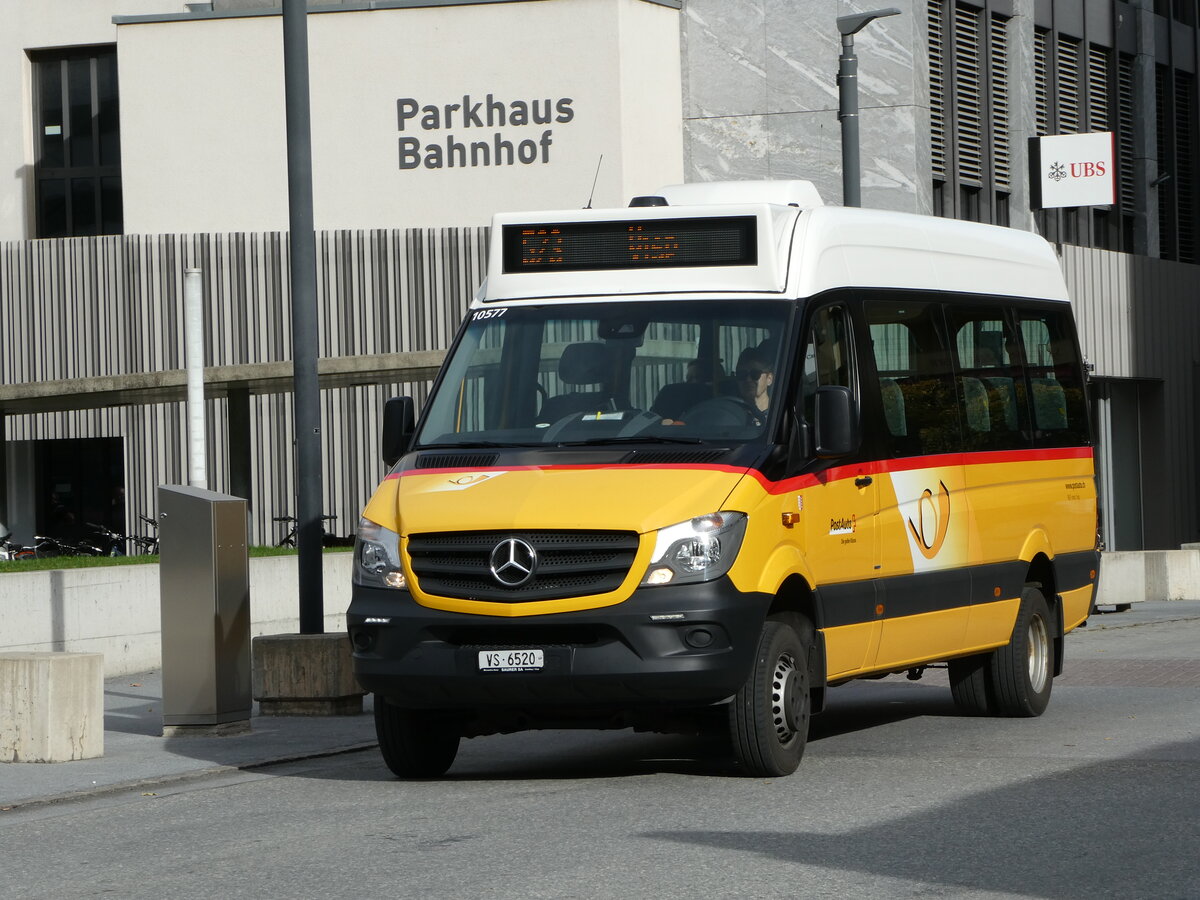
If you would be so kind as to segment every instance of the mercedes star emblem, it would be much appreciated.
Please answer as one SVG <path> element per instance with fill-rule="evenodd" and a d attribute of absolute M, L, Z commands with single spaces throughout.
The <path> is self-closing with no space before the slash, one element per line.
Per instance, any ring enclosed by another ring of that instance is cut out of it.
<path fill-rule="evenodd" d="M 527 542 L 518 538 L 508 538 L 497 545 L 491 553 L 489 561 L 491 573 L 497 582 L 503 586 L 513 588 L 523 585 L 532 578 L 537 564 L 537 555 L 535 549 Z"/>

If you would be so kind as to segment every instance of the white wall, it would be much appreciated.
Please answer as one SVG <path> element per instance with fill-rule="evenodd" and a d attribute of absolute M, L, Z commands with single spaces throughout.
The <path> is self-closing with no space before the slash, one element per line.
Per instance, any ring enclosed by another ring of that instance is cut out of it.
<path fill-rule="evenodd" d="M 0 651 L 63 651 L 103 653 L 105 677 L 155 670 L 161 667 L 161 621 L 159 565 L 137 565 L 0 574 L 0 606 L 4 611 L 4 627 L 0 635 Z M 296 556 L 255 558 L 250 561 L 251 636 L 298 632 L 298 582 Z M 351 552 L 323 554 L 324 626 L 327 634 L 345 630 L 344 614 L 350 602 Z"/>
<path fill-rule="evenodd" d="M 117 42 L 117 29 L 112 20 L 113 15 L 131 15 L 183 11 L 184 4 L 175 0 L 9 0 L 3 4 L 0 31 L 0 197 L 0 240 L 20 240 L 33 236 L 32 202 L 33 124 L 31 73 L 27 51 L 32 50 Z"/>
<path fill-rule="evenodd" d="M 486 224 L 493 211 L 584 206 L 603 153 L 594 205 L 624 205 L 630 196 L 683 180 L 678 10 L 638 0 L 525 2 L 409 9 L 383 9 L 315 14 L 309 17 L 315 216 L 317 229 Z M 285 230 L 288 224 L 281 18 L 260 16 L 123 24 L 118 29 L 125 222 L 127 233 Z M 497 138 L 536 153 L 529 164 L 470 166 L 471 142 L 485 142 L 493 152 Z M 552 122 L 512 125 L 513 104 L 551 101 Z M 451 140 L 466 147 L 467 164 L 431 168 L 429 146 L 445 147 Z M 479 117 L 465 126 L 461 110 L 451 110 L 452 126 L 445 127 L 445 105 L 462 103 L 467 96 Z M 417 139 L 420 163 L 402 170 L 401 139 Z M 506 105 L 506 124 L 486 123 L 487 95 Z M 398 101 L 413 100 L 419 112 L 399 126 Z M 427 106 L 440 109 L 436 123 Z"/>

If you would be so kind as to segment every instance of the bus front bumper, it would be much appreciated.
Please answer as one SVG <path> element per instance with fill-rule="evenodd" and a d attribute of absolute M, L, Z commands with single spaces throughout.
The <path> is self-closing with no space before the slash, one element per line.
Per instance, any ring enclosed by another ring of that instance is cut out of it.
<path fill-rule="evenodd" d="M 416 603 L 408 592 L 355 586 L 347 618 L 356 675 L 363 688 L 406 708 L 480 710 L 492 708 L 622 710 L 659 706 L 704 705 L 722 701 L 736 692 L 751 670 L 759 634 L 771 599 L 768 595 L 739 593 L 726 577 L 708 583 L 639 589 L 624 603 L 592 610 L 515 618 L 480 616 L 429 609 Z M 541 667 L 523 671 L 487 670 L 483 654 L 498 650 L 540 650 Z"/>

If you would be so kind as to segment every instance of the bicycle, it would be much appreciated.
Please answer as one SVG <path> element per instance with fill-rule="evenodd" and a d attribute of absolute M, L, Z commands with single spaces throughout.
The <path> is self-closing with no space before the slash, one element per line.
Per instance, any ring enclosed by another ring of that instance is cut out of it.
<path fill-rule="evenodd" d="M 125 556 L 127 543 L 131 539 L 127 536 L 116 532 L 104 526 L 89 522 L 85 524 L 100 538 L 98 544 L 88 544 L 82 545 L 94 550 L 96 555 L 101 556 L 116 557 Z"/>
<path fill-rule="evenodd" d="M 97 547 L 73 543 L 49 536 L 34 534 L 35 556 L 39 558 L 70 557 L 102 555 Z"/>
<path fill-rule="evenodd" d="M 275 546 L 280 547 L 296 547 L 299 523 L 295 516 L 280 516 L 272 518 L 274 522 L 290 523 L 290 529 L 279 541 Z M 335 534 L 325 530 L 322 524 L 322 547 L 335 546 L 332 542 L 338 540 Z M 323 523 L 327 521 L 332 523 L 337 521 L 337 515 L 322 515 L 321 519 Z"/>
<path fill-rule="evenodd" d="M 158 524 L 157 520 L 147 516 L 139 514 L 139 519 L 151 529 L 151 535 L 128 535 L 128 540 L 132 541 L 142 554 L 159 555 L 159 545 Z"/>
<path fill-rule="evenodd" d="M 9 531 L 4 534 L 0 539 L 0 561 L 14 561 L 19 560 L 32 559 L 36 557 L 36 552 L 34 548 L 14 543 L 9 540 L 13 534 Z"/>

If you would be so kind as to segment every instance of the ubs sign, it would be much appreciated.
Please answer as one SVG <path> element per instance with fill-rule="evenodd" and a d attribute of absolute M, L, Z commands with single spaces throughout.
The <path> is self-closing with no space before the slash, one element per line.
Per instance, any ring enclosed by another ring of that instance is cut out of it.
<path fill-rule="evenodd" d="M 1113 136 L 1110 131 L 1082 134 L 1047 136 L 1031 140 L 1031 158 L 1033 196 L 1032 203 L 1035 208 L 1050 208 L 1107 205 L 1114 203 L 1115 182 Z"/>
<path fill-rule="evenodd" d="M 566 125 L 575 118 L 574 100 L 570 97 L 506 100 L 489 93 L 481 98 L 463 94 L 460 102 L 423 104 L 413 97 L 398 98 L 397 103 L 399 142 L 399 166 L 400 170 L 457 168 L 546 164 L 550 162 L 554 135 L 553 125 Z"/>

